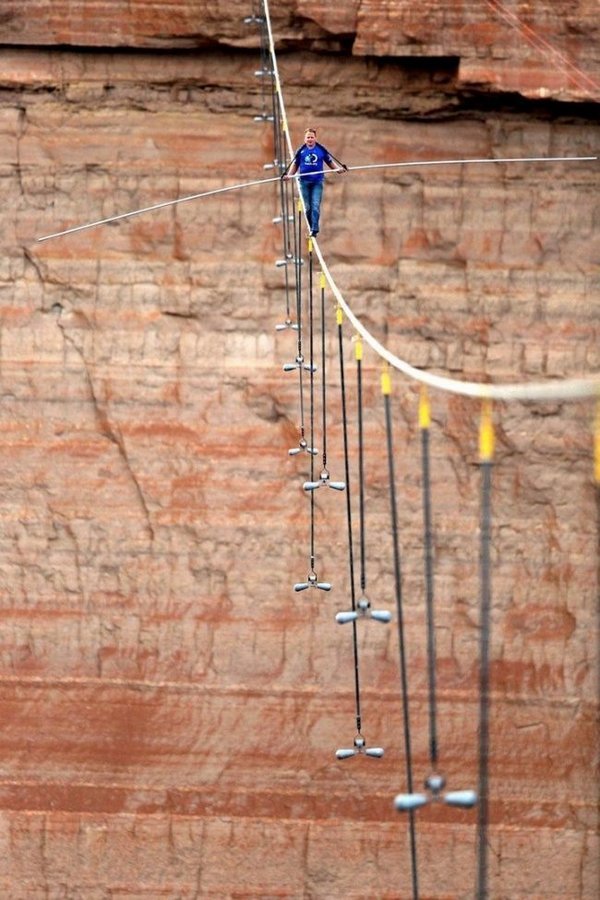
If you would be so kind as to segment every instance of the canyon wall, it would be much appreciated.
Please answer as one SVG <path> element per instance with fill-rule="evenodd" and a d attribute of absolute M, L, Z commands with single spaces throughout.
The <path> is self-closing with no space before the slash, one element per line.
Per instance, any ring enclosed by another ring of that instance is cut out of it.
<path fill-rule="evenodd" d="M 298 375 L 281 370 L 298 352 L 295 331 L 274 329 L 287 315 L 276 185 L 255 185 L 39 244 L 39 236 L 171 199 L 272 176 L 270 125 L 253 121 L 270 103 L 269 89 L 254 74 L 261 64 L 258 31 L 241 20 L 254 11 L 249 2 L 5 2 L 0 7 L 0 172 L 3 202 L 0 268 L 1 488 L 0 629 L 0 893 L 9 898 L 411 898 L 408 823 L 392 809 L 406 777 L 381 360 L 364 348 L 366 591 L 374 607 L 393 610 L 393 623 L 358 622 L 362 729 L 368 744 L 385 747 L 384 759 L 335 760 L 335 748 L 352 745 L 356 729 L 352 631 L 333 617 L 351 604 L 346 496 L 323 488 L 315 494 L 315 569 L 333 591 L 292 591 L 310 571 L 309 456 L 287 454 L 310 424 L 308 375 L 299 408 Z M 413 366 L 464 381 L 552 381 L 599 372 L 598 162 L 358 170 L 327 181 L 319 246 L 347 302 L 379 341 Z M 495 404 L 497 443 L 493 473 L 489 895 L 495 898 L 595 898 L 598 894 L 598 493 L 593 464 L 594 401 Z M 317 124 L 321 141 L 349 166 L 445 158 L 594 156 L 598 147 L 598 23 L 592 3 L 441 3 L 370 0 L 334 4 L 287 0 L 270 4 L 292 140 L 297 145 L 307 123 Z M 440 771 L 451 789 L 477 787 L 480 482 L 477 441 L 479 404 L 457 394 L 430 392 Z M 415 786 L 430 774 L 418 386 L 395 371 L 391 401 Z M 474 897 L 477 813 L 434 804 L 416 814 L 421 896 L 438 899 Z M 334 480 L 345 478 L 340 368 L 334 297 L 326 290 L 327 464 Z M 349 429 L 354 558 L 358 562 L 357 401 L 352 328 L 343 322 L 343 356 Z M 320 358 L 315 387 L 314 444 L 323 452 Z M 322 348 L 317 290 L 315 354 Z"/>

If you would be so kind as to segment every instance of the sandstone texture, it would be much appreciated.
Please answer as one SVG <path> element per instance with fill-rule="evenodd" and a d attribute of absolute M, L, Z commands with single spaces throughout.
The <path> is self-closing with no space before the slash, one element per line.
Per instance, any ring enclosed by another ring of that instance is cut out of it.
<path fill-rule="evenodd" d="M 241 21 L 254 9 L 249 2 L 4 2 L 0 5 L 0 172 L 3 201 L 0 266 L 0 723 L 0 895 L 18 900 L 49 898 L 411 898 L 407 823 L 393 810 L 393 796 L 406 788 L 397 627 L 361 621 L 358 630 L 363 732 L 369 744 L 385 746 L 385 758 L 336 761 L 335 748 L 350 745 L 356 731 L 352 632 L 333 617 L 351 604 L 346 497 L 323 489 L 315 495 L 316 571 L 333 591 L 293 593 L 310 569 L 308 455 L 288 456 L 300 437 L 299 377 L 281 370 L 297 353 L 295 332 L 274 330 L 286 317 L 286 298 L 276 185 L 259 185 L 38 244 L 37 237 L 119 213 L 273 174 L 270 126 L 252 120 L 270 104 L 270 91 L 253 74 L 260 64 L 258 32 Z M 328 180 L 319 245 L 348 303 L 379 341 L 413 366 L 462 380 L 510 382 L 555 380 L 598 373 L 600 366 L 598 162 L 372 170 Z M 598 824 L 599 498 L 593 459 L 594 401 L 579 401 L 496 404 L 497 445 L 493 472 L 490 805 L 490 898 L 596 899 L 600 888 Z M 335 4 L 286 0 L 271 7 L 292 142 L 298 145 L 307 122 L 317 124 L 320 139 L 350 166 L 418 159 L 596 155 L 598 148 L 598 22 L 592 2 L 446 3 L 358 0 Z M 452 789 L 477 786 L 480 484 L 477 443 L 479 404 L 455 394 L 430 392 L 440 768 Z M 415 784 L 430 774 L 418 387 L 394 372 L 392 403 Z M 367 593 L 375 607 L 396 609 L 380 359 L 364 349 Z M 416 816 L 421 895 L 436 900 L 474 897 L 477 813 L 432 804 Z M 326 291 L 327 464 L 333 479 L 344 478 L 342 403 L 334 297 Z M 355 562 L 358 557 L 357 402 L 352 328 L 343 326 Z M 323 448 L 320 370 L 316 379 L 314 445 Z M 315 292 L 315 352 L 320 353 L 321 321 Z"/>

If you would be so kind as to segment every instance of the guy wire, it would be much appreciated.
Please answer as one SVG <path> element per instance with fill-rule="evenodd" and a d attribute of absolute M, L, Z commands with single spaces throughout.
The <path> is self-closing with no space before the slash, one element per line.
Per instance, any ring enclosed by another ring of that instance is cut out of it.
<path fill-rule="evenodd" d="M 480 660 L 479 683 L 479 766 L 477 848 L 477 900 L 486 900 L 488 893 L 488 840 L 487 836 L 489 820 L 489 730 L 490 708 L 490 644 L 491 622 L 491 563 L 490 558 L 491 536 L 491 495 L 494 436 L 489 402 L 484 400 L 480 428 L 480 463 L 481 485 L 480 532 Z"/>
<path fill-rule="evenodd" d="M 308 245 L 308 294 L 309 316 L 309 362 L 310 370 L 309 374 L 310 396 L 310 480 L 314 482 L 314 455 L 312 451 L 314 447 L 314 333 L 313 310 L 313 264 L 312 243 L 309 238 Z M 311 571 L 315 572 L 315 542 L 314 538 L 315 504 L 314 491 L 310 491 L 310 539 Z M 299 363 L 300 369 L 302 369 L 302 363 Z"/>
<path fill-rule="evenodd" d="M 343 355 L 343 313 L 338 307 L 336 312 L 338 328 L 338 336 L 342 414 L 346 496 L 350 577 L 351 605 L 352 610 L 356 611 L 356 599 L 354 569 L 353 535 L 352 522 L 351 497 L 347 416 L 344 362 Z M 353 638 L 354 676 L 356 705 L 356 721 L 357 733 L 360 734 L 362 721 L 361 713 L 359 655 L 357 636 L 357 621 L 352 620 Z"/>
<path fill-rule="evenodd" d="M 360 536 L 360 582 L 362 594 L 366 589 L 366 563 L 365 510 L 364 467 L 363 409 L 362 376 L 362 352 L 356 352 L 357 368 L 357 396 L 358 418 L 358 452 L 359 474 L 359 514 Z M 357 336 L 357 342 L 361 337 Z"/>
<path fill-rule="evenodd" d="M 407 788 L 408 793 L 413 793 L 412 759 L 409 705 L 408 677 L 407 673 L 403 613 L 400 555 L 398 537 L 397 505 L 396 501 L 392 423 L 390 396 L 391 389 L 389 372 L 386 366 L 382 376 L 382 384 L 384 399 L 388 464 L 392 540 L 393 546 L 394 572 L 399 644 L 399 652 L 403 713 L 403 719 Z M 410 843 L 411 865 L 413 900 L 419 900 L 418 879 L 415 816 L 414 809 L 408 811 Z"/>
<path fill-rule="evenodd" d="M 424 566 L 426 601 L 428 676 L 430 744 L 430 759 L 432 768 L 436 769 L 438 758 L 437 723 L 436 702 L 436 661 L 434 603 L 433 543 L 431 503 L 430 450 L 430 420 L 429 401 L 426 388 L 422 385 L 419 407 L 419 416 L 421 435 L 423 521 L 424 535 Z"/>

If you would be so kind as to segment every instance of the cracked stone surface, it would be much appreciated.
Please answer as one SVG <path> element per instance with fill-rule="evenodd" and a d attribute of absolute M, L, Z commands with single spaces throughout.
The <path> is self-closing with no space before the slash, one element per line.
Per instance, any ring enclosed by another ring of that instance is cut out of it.
<path fill-rule="evenodd" d="M 298 376 L 280 369 L 297 354 L 295 334 L 274 329 L 285 317 L 284 275 L 273 263 L 283 253 L 275 189 L 258 187 L 40 244 L 35 237 L 163 200 L 270 175 L 261 167 L 272 159 L 268 129 L 251 121 L 262 108 L 255 41 L 240 24 L 249 4 L 130 4 L 116 16 L 114 5 L 3 4 L 0 116 L 0 179 L 3 203 L 0 266 L 0 606 L 0 894 L 13 898 L 271 897 L 410 898 L 407 828 L 392 809 L 393 795 L 406 789 L 396 626 L 358 623 L 364 736 L 387 751 L 382 760 L 334 758 L 356 733 L 351 629 L 333 620 L 350 600 L 345 496 L 322 490 L 315 495 L 316 570 L 332 592 L 292 592 L 309 572 L 308 455 L 288 456 L 299 440 Z M 595 373 L 599 369 L 598 163 L 366 172 L 327 182 L 320 245 L 348 302 L 379 340 L 412 365 L 466 380 L 545 380 Z M 593 402 L 498 404 L 496 464 L 493 471 L 490 897 L 596 899 L 598 888 L 598 493 L 592 461 Z M 338 4 L 277 3 L 281 69 L 294 144 L 308 121 L 317 122 L 323 142 L 348 164 L 449 157 L 592 155 L 597 151 L 597 109 L 558 69 L 549 89 L 556 103 L 541 102 L 540 60 L 496 19 L 492 33 L 481 30 L 483 4 L 420 4 L 358 2 Z M 440 761 L 450 789 L 477 786 L 478 530 L 477 403 L 433 392 L 431 434 Z M 420 454 L 416 389 L 398 373 L 392 395 L 415 782 L 429 775 Z M 395 609 L 380 361 L 364 351 L 367 593 L 374 607 Z M 435 899 L 473 897 L 476 815 L 435 804 L 417 814 L 421 892 Z M 582 70 L 598 51 L 586 3 L 535 4 L 532 22 L 559 43 L 565 35 Z M 339 364 L 333 298 L 326 296 L 327 464 L 333 480 L 344 478 Z M 358 539 L 355 366 L 350 332 L 344 324 L 354 536 Z M 322 448 L 319 372 L 314 445 Z"/>

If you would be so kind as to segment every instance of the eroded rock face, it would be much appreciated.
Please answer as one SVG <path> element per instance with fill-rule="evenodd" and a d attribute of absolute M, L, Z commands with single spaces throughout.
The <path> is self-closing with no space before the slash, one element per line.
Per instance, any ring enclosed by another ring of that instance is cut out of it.
<path fill-rule="evenodd" d="M 269 128 L 252 120 L 263 108 L 254 37 L 241 24 L 247 4 L 69 8 L 58 3 L 50 8 L 19 4 L 5 20 L 0 115 L 0 172 L 4 210 L 0 271 L 2 395 L 0 577 L 2 610 L 2 894 L 12 897 L 411 897 L 406 826 L 391 808 L 394 794 L 406 788 L 396 626 L 358 623 L 363 726 L 368 743 L 386 747 L 384 759 L 335 761 L 334 749 L 351 744 L 356 728 L 352 634 L 333 619 L 350 601 L 345 495 L 320 489 L 315 498 L 316 569 L 333 592 L 292 592 L 310 569 L 309 501 L 300 486 L 310 473 L 309 456 L 288 457 L 300 434 L 298 376 L 280 371 L 297 353 L 296 333 L 274 329 L 287 315 L 282 253 L 277 188 L 270 184 L 161 210 L 114 225 L 39 244 L 35 238 L 74 224 L 272 174 L 261 167 L 273 159 Z M 598 372 L 597 162 L 577 164 L 364 171 L 327 182 L 320 247 L 348 302 L 379 340 L 412 365 L 464 380 L 547 380 Z M 499 404 L 494 475 L 490 894 L 499 897 L 595 897 L 597 892 L 597 498 L 592 461 L 593 403 Z M 463 91 L 465 66 L 482 57 L 472 29 L 483 13 L 422 7 L 409 15 L 400 3 L 297 4 L 273 10 L 293 143 L 310 120 L 337 156 L 353 165 L 422 158 L 594 155 L 598 129 L 587 105 L 492 102 Z M 477 785 L 478 529 L 477 404 L 460 396 L 431 393 L 440 763 L 451 789 Z M 415 783 L 429 775 L 420 452 L 416 387 L 398 373 L 392 397 Z M 379 359 L 364 352 L 367 592 L 375 607 L 394 608 L 395 593 Z M 475 816 L 435 805 L 417 814 L 422 895 L 473 897 Z M 327 461 L 333 479 L 344 478 L 339 361 L 333 297 L 326 293 Z M 358 539 L 355 363 L 348 323 L 343 324 L 354 538 Z M 534 12 L 557 36 L 574 27 L 545 3 Z M 314 444 L 323 448 L 318 361 Z M 316 295 L 315 353 L 320 354 L 320 298 Z M 89 46 L 85 53 L 51 47 L 58 43 Z M 594 33 L 582 7 L 579 33 Z M 99 52 L 96 46 L 148 48 Z"/>
<path fill-rule="evenodd" d="M 428 0 L 416 4 L 410 0 L 347 0 L 343 3 L 284 0 L 270 4 L 276 44 L 281 48 L 298 47 L 319 52 L 348 52 L 357 57 L 435 59 L 450 57 L 459 62 L 458 81 L 460 88 L 518 93 L 527 97 L 590 100 L 597 99 L 600 92 L 598 69 L 598 15 L 593 0 L 560 0 L 515 6 L 498 0 L 464 3 L 441 3 Z M 215 45 L 256 46 L 256 37 L 240 24 L 253 10 L 247 0 L 216 3 L 205 0 L 157 0 L 151 3 L 135 2 L 117 6 L 108 0 L 87 4 L 73 4 L 64 0 L 5 0 L 0 25 L 1 40 L 10 45 L 61 45 L 85 47 L 194 48 Z"/>

